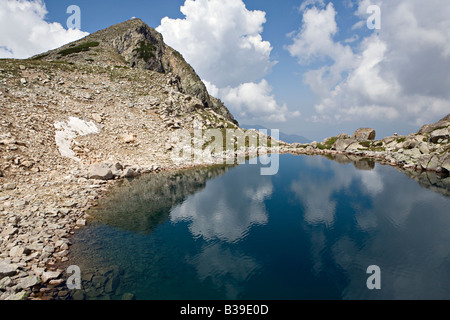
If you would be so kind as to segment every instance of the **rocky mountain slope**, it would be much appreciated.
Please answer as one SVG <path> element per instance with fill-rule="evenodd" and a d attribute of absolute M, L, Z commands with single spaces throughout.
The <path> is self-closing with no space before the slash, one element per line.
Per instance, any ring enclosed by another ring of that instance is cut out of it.
<path fill-rule="evenodd" d="M 123 68 L 130 68 L 134 70 L 149 70 L 171 75 L 170 82 L 180 92 L 199 99 L 205 108 L 209 108 L 233 122 L 237 123 L 231 114 L 221 101 L 209 95 L 204 84 L 194 70 L 183 58 L 180 53 L 164 43 L 162 35 L 139 19 L 132 19 L 127 21 L 96 32 L 78 41 L 66 45 L 60 48 L 33 57 L 34 60 L 47 61 L 64 61 L 71 63 L 102 67 Z"/>

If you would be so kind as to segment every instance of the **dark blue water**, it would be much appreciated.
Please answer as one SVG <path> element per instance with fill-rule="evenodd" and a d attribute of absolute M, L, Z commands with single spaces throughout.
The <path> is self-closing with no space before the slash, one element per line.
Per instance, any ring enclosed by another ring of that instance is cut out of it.
<path fill-rule="evenodd" d="M 136 299 L 378 299 L 450 299 L 450 197 L 419 184 L 395 168 L 364 162 L 343 164 L 321 157 L 281 155 L 280 170 L 276 176 L 261 176 L 259 165 L 190 170 L 174 174 L 151 175 L 123 184 L 91 214 L 93 218 L 89 226 L 78 231 L 73 238 L 71 263 L 80 265 L 83 275 L 83 290 L 85 299 L 120 299 L 124 293 L 132 293 Z M 368 290 L 366 283 L 368 278 L 367 267 L 378 265 L 381 271 L 381 290 Z M 446 179 L 426 176 L 426 181 Z"/>

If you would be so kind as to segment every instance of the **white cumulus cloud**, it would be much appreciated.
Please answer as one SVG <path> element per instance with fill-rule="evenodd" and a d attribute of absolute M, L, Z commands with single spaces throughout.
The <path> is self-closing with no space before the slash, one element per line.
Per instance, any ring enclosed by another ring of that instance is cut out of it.
<path fill-rule="evenodd" d="M 379 1 L 360 0 L 354 14 L 361 18 L 361 22 L 354 25 L 354 30 L 365 28 L 365 21 L 369 16 L 366 11 L 369 4 L 378 4 L 381 9 L 381 30 L 368 35 L 360 40 L 354 47 L 350 47 L 351 42 L 334 40 L 339 31 L 336 21 L 336 11 L 331 1 L 325 8 L 321 6 L 307 9 L 303 12 L 303 23 L 299 31 L 293 35 L 292 43 L 287 48 L 293 57 L 297 57 L 299 63 L 307 66 L 322 62 L 321 66 L 304 73 L 304 81 L 318 97 L 318 102 L 315 107 L 317 114 L 314 119 L 331 121 L 364 119 L 402 121 L 417 125 L 425 123 L 450 112 L 450 78 L 447 71 L 450 67 L 450 19 L 450 3 L 437 0 L 428 1 L 426 6 L 418 0 Z"/>
<path fill-rule="evenodd" d="M 240 120 L 272 120 L 283 123 L 288 115 L 287 107 L 278 103 L 272 93 L 272 89 L 264 77 L 269 74 L 276 62 L 271 59 L 272 44 L 262 39 L 263 26 L 266 21 L 266 13 L 258 10 L 248 10 L 242 0 L 186 0 L 180 10 L 186 16 L 182 19 L 173 19 L 165 17 L 157 29 L 163 36 L 166 43 L 182 53 L 185 59 L 189 62 L 204 81 L 210 94 L 223 100 L 232 113 L 236 115 Z"/>
<path fill-rule="evenodd" d="M 265 12 L 248 10 L 242 0 L 187 0 L 180 10 L 185 15 L 185 19 L 171 19 L 167 17 L 163 18 L 157 30 L 163 34 L 165 42 L 182 53 L 186 59 L 203 78 L 219 87 L 236 86 L 242 83 L 253 81 L 266 75 L 275 63 L 270 57 L 272 49 L 270 42 L 263 40 L 261 34 L 263 30 L 263 25 L 266 21 Z"/>
<path fill-rule="evenodd" d="M 0 0 L 0 58 L 26 58 L 61 46 L 65 44 L 79 39 L 89 34 L 76 29 L 65 29 L 60 23 L 51 23 L 44 20 L 47 13 L 46 7 L 44 2 L 40 0 Z"/>
<path fill-rule="evenodd" d="M 281 105 L 276 101 L 275 97 L 272 93 L 272 88 L 268 82 L 263 78 L 259 83 L 252 82 L 244 83 L 236 87 L 219 88 L 211 83 L 204 81 L 209 92 L 213 95 L 220 97 L 226 105 L 244 121 L 250 121 L 255 120 L 259 121 L 280 122 L 286 122 L 288 116 L 294 117 L 298 117 L 301 115 L 299 111 L 290 113 L 285 103 Z"/>

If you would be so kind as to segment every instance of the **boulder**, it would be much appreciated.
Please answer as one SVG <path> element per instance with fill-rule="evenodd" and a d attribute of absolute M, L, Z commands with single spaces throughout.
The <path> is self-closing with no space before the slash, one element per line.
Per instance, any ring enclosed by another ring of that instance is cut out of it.
<path fill-rule="evenodd" d="M 417 140 L 413 139 L 409 140 L 408 140 L 404 142 L 403 147 L 405 149 L 411 149 L 416 148 L 419 144 L 419 142 Z"/>
<path fill-rule="evenodd" d="M 11 247 L 9 254 L 10 257 L 12 258 L 17 257 L 21 257 L 24 253 L 24 247 L 20 246 L 16 246 L 12 248 Z"/>
<path fill-rule="evenodd" d="M 449 114 L 436 123 L 432 124 L 428 124 L 423 126 L 418 133 L 421 134 L 427 134 L 432 132 L 440 128 L 447 127 L 450 125 L 450 114 Z"/>
<path fill-rule="evenodd" d="M 54 280 L 60 277 L 61 273 L 62 272 L 54 271 L 47 271 L 49 272 L 44 272 L 42 275 L 42 282 L 45 283 L 49 282 L 50 280 Z"/>
<path fill-rule="evenodd" d="M 346 133 L 342 133 L 338 135 L 337 138 L 340 139 L 346 139 L 350 138 L 349 135 L 346 134 Z"/>
<path fill-rule="evenodd" d="M 0 261 L 0 279 L 4 278 L 5 277 L 12 276 L 16 274 L 19 267 L 18 265 L 8 263 L 4 261 Z"/>
<path fill-rule="evenodd" d="M 28 276 L 20 281 L 18 285 L 18 288 L 26 289 L 31 288 L 41 283 L 41 279 L 37 276 Z"/>
<path fill-rule="evenodd" d="M 426 169 L 431 171 L 435 171 L 439 169 L 441 166 L 441 162 L 437 156 L 432 156 L 428 164 Z"/>
<path fill-rule="evenodd" d="M 404 154 L 411 157 L 411 158 L 418 159 L 422 154 L 418 148 L 412 148 L 414 149 L 409 149 L 404 151 Z"/>
<path fill-rule="evenodd" d="M 122 177 L 125 178 L 131 178 L 136 176 L 137 174 L 133 168 L 129 167 L 123 170 L 123 172 Z"/>
<path fill-rule="evenodd" d="M 102 180 L 111 180 L 115 177 L 114 176 L 111 169 L 107 164 L 103 163 L 92 164 L 89 170 L 89 179 Z"/>
<path fill-rule="evenodd" d="M 447 128 L 442 128 L 444 129 L 439 129 L 432 132 L 431 132 L 430 136 L 430 140 L 432 143 L 436 143 L 441 139 L 443 139 L 444 140 L 449 138 L 450 136 L 449 129 Z"/>
<path fill-rule="evenodd" d="M 355 142 L 351 144 L 346 148 L 346 151 L 351 152 L 357 152 L 362 150 L 360 149 L 365 149 L 359 142 Z"/>
<path fill-rule="evenodd" d="M 349 146 L 357 142 L 356 140 L 352 139 L 339 139 L 333 144 L 332 149 L 334 150 L 342 152 L 342 151 L 346 151 Z"/>
<path fill-rule="evenodd" d="M 423 170 L 426 170 L 430 161 L 432 157 L 432 156 L 427 154 L 425 155 L 420 156 L 418 160 L 418 164 L 422 167 Z"/>
<path fill-rule="evenodd" d="M 376 135 L 376 131 L 374 129 L 368 128 L 361 128 L 357 130 L 356 130 L 352 137 L 356 139 L 356 140 L 361 141 L 371 140 L 371 141 L 375 140 Z"/>
<path fill-rule="evenodd" d="M 442 160 L 442 164 L 441 165 L 442 169 L 443 169 L 448 173 L 450 173 L 450 156 L 447 156 L 446 158 Z"/>
<path fill-rule="evenodd" d="M 422 143 L 419 147 L 419 151 L 423 154 L 429 154 L 430 152 L 430 151 L 427 144 L 426 143 Z"/>
<path fill-rule="evenodd" d="M 13 282 L 11 278 L 9 277 L 4 277 L 4 278 L 0 280 L 0 291 L 6 291 L 8 287 L 9 287 L 13 285 Z"/>
<path fill-rule="evenodd" d="M 111 170 L 114 177 L 120 177 L 122 174 L 123 166 L 118 162 L 117 162 L 111 166 Z"/>

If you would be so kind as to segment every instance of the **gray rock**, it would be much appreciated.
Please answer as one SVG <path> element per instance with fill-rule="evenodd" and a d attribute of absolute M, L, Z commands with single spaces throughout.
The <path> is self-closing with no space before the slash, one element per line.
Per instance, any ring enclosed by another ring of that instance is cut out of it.
<path fill-rule="evenodd" d="M 124 169 L 122 175 L 123 178 L 131 178 L 136 176 L 136 173 L 134 169 L 129 167 L 129 168 Z"/>
<path fill-rule="evenodd" d="M 449 114 L 436 123 L 432 124 L 429 124 L 425 125 L 420 129 L 419 134 L 425 134 L 430 133 L 440 128 L 447 127 L 450 125 L 450 114 Z"/>
<path fill-rule="evenodd" d="M 48 245 L 43 248 L 43 252 L 46 253 L 52 254 L 55 250 L 54 246 L 50 245 Z"/>
<path fill-rule="evenodd" d="M 408 140 L 404 142 L 403 147 L 405 149 L 411 149 L 416 148 L 419 144 L 419 142 L 417 140 L 413 139 L 412 140 Z"/>
<path fill-rule="evenodd" d="M 120 177 L 122 174 L 123 166 L 118 162 L 116 163 L 111 166 L 111 170 L 115 178 L 116 177 Z"/>
<path fill-rule="evenodd" d="M 18 285 L 19 288 L 26 289 L 31 288 L 41 283 L 41 279 L 37 276 L 28 276 L 20 281 Z"/>
<path fill-rule="evenodd" d="M 419 149 L 415 148 L 412 149 L 403 151 L 405 152 L 404 153 L 404 154 L 411 157 L 415 159 L 418 159 L 422 154 Z"/>
<path fill-rule="evenodd" d="M 8 287 L 10 287 L 12 284 L 13 283 L 11 278 L 8 276 L 0 280 L 0 290 L 2 291 L 6 291 Z"/>
<path fill-rule="evenodd" d="M 450 137 L 449 130 L 448 128 L 442 128 L 444 129 L 439 129 L 432 132 L 431 132 L 430 136 L 430 140 L 432 143 L 436 143 L 440 141 L 438 140 L 444 140 L 449 138 Z"/>
<path fill-rule="evenodd" d="M 431 155 L 423 155 L 418 158 L 418 163 L 422 168 L 424 170 L 426 170 L 430 161 L 432 157 Z"/>
<path fill-rule="evenodd" d="M 360 144 L 361 143 L 355 142 L 351 144 L 346 148 L 347 153 L 348 152 L 356 152 L 361 150 L 359 149 L 364 149 L 364 147 Z"/>
<path fill-rule="evenodd" d="M 123 170 L 123 167 L 119 162 L 115 162 L 117 163 L 113 164 L 111 168 L 117 170 Z"/>
<path fill-rule="evenodd" d="M 356 130 L 352 137 L 359 141 L 374 140 L 375 140 L 376 135 L 376 131 L 374 129 L 368 128 L 361 128 L 357 130 Z"/>
<path fill-rule="evenodd" d="M 0 279 L 4 278 L 5 277 L 12 276 L 16 274 L 19 268 L 19 266 L 15 264 L 11 264 L 4 261 L 0 261 Z"/>
<path fill-rule="evenodd" d="M 24 247 L 20 246 L 15 246 L 10 250 L 9 255 L 12 258 L 17 257 L 21 257 L 24 253 Z"/>
<path fill-rule="evenodd" d="M 76 225 L 79 226 L 86 226 L 87 222 L 86 219 L 79 219 L 76 221 Z"/>
<path fill-rule="evenodd" d="M 107 164 L 103 163 L 92 164 L 89 170 L 89 179 L 102 180 L 111 180 L 115 177 L 114 176 L 111 169 Z"/>
<path fill-rule="evenodd" d="M 62 272 L 56 271 L 50 271 L 48 272 L 44 272 L 41 277 L 43 283 L 46 283 L 51 280 L 54 280 L 60 277 L 61 273 Z"/>
<path fill-rule="evenodd" d="M 341 151 L 346 151 L 348 147 L 349 146 L 354 143 L 357 142 L 355 139 L 338 139 L 334 144 L 332 147 L 332 149 L 338 151 L 343 152 Z"/>
<path fill-rule="evenodd" d="M 434 171 L 438 170 L 441 166 L 441 162 L 437 156 L 432 156 L 428 164 L 426 169 L 428 170 L 432 170 Z"/>
<path fill-rule="evenodd" d="M 419 150 L 422 154 L 429 154 L 430 152 L 430 151 L 426 143 L 422 143 L 421 145 L 420 143 Z"/>
<path fill-rule="evenodd" d="M 13 226 L 9 226 L 9 227 L 2 231 L 2 234 L 1 232 L 0 236 L 4 237 L 17 234 L 18 232 L 18 228 L 17 228 Z"/>
<path fill-rule="evenodd" d="M 441 167 L 448 172 L 450 172 L 450 156 L 447 156 L 442 162 Z"/>
<path fill-rule="evenodd" d="M 3 185 L 4 190 L 12 190 L 16 189 L 17 185 L 14 183 L 7 183 Z"/>

